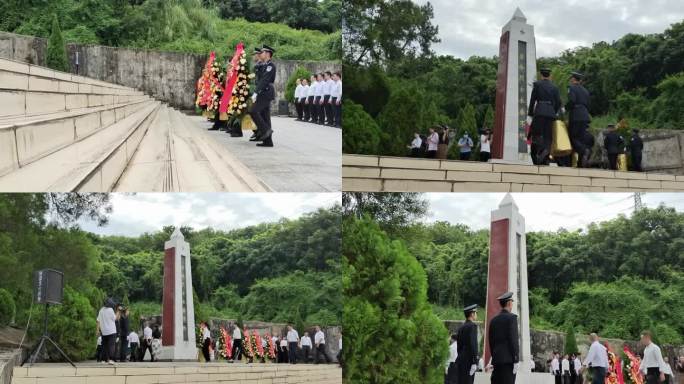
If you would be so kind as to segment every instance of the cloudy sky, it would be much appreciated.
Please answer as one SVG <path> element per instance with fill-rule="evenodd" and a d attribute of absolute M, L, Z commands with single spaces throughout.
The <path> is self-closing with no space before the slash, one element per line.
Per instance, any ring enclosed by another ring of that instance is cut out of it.
<path fill-rule="evenodd" d="M 272 222 L 284 217 L 293 219 L 322 207 L 330 207 L 341 201 L 340 193 L 229 193 L 193 193 L 189 194 L 175 193 L 141 193 L 136 195 L 124 194 L 112 194 L 111 200 L 113 211 L 106 226 L 98 227 L 94 222 L 83 220 L 79 223 L 82 229 L 99 234 L 133 236 L 146 232 L 154 232 L 167 225 L 186 225 L 198 229 L 209 227 L 226 230 L 244 227 L 264 222 Z"/>
<path fill-rule="evenodd" d="M 633 210 L 634 203 L 633 194 L 617 193 L 595 193 L 569 194 L 520 193 L 512 195 L 521 213 L 525 218 L 528 231 L 554 231 L 561 228 L 572 230 L 586 227 L 589 223 L 609 220 L 621 214 L 629 215 Z M 474 229 L 489 228 L 491 211 L 497 208 L 505 194 L 501 193 L 472 193 L 468 194 L 448 193 L 433 193 L 424 195 L 430 201 L 430 215 L 427 222 L 442 221 L 465 224 Z M 642 195 L 642 201 L 648 208 L 655 208 L 662 203 L 684 213 L 684 199 L 681 193 L 654 193 Z"/>
<path fill-rule="evenodd" d="M 581 46 L 591 46 L 593 42 L 604 41 L 611 42 L 628 33 L 648 34 L 662 32 L 671 24 L 684 19 L 684 0 L 546 0 L 430 0 L 434 8 L 435 17 L 434 23 L 438 25 L 442 42 L 433 48 L 440 54 L 446 54 L 465 59 L 474 55 L 491 57 L 498 54 L 498 46 L 501 29 L 511 18 L 517 6 L 521 8 L 529 23 L 535 27 L 537 56 L 555 56 L 566 49 Z M 415 3 L 424 4 L 429 0 L 414 0 Z"/>

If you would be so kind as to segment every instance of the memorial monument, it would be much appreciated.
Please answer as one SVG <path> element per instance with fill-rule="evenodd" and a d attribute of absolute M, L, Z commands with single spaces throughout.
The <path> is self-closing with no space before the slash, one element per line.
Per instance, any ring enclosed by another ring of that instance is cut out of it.
<path fill-rule="evenodd" d="M 163 268 L 162 335 L 162 349 L 159 359 L 164 360 L 181 361 L 185 360 L 192 361 L 197 360 L 193 295 L 190 248 L 179 228 L 177 226 L 169 240 L 165 242 L 165 248 Z"/>
<path fill-rule="evenodd" d="M 489 327 L 489 321 L 502 310 L 497 298 L 502 294 L 509 291 L 514 293 L 513 313 L 518 315 L 518 330 L 520 346 L 520 372 L 517 382 L 522 383 L 521 376 L 529 372 L 529 368 L 531 358 L 527 271 L 525 219 L 519 214 L 518 209 L 511 195 L 507 194 L 500 204 L 498 208 L 491 213 L 490 242 L 490 252 L 488 264 L 485 335 L 484 344 L 484 361 L 488 363 L 491 355 L 488 345 L 487 335 Z"/>
<path fill-rule="evenodd" d="M 495 118 L 491 154 L 494 162 L 516 163 L 531 164 L 531 158 L 528 151 L 526 128 L 527 110 L 532 89 L 532 85 L 536 78 L 536 50 L 534 32 L 534 27 L 526 22 L 526 18 L 520 9 L 517 8 L 512 18 L 502 29 L 502 34 L 500 40 L 499 61 L 496 88 Z"/>

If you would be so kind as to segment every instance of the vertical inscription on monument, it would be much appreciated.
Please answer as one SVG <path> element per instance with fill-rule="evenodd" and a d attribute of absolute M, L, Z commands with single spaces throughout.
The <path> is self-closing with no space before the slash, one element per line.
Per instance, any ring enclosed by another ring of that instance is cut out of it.
<path fill-rule="evenodd" d="M 524 41 L 518 41 L 518 105 L 518 153 L 527 153 L 527 136 L 525 127 L 527 116 L 527 43 Z"/>
<path fill-rule="evenodd" d="M 181 288 L 182 296 L 181 300 L 182 302 L 182 311 L 183 333 L 183 341 L 189 341 L 188 330 L 188 324 L 187 301 L 186 278 L 186 256 L 181 256 L 181 278 L 182 290 Z"/>
<path fill-rule="evenodd" d="M 522 346 L 523 344 L 522 320 L 522 279 L 521 268 L 523 268 L 521 254 L 522 256 L 522 237 L 520 233 L 516 233 L 516 246 L 517 276 L 517 297 L 516 301 L 517 311 L 519 318 L 518 324 L 519 330 L 518 329 L 519 345 Z"/>

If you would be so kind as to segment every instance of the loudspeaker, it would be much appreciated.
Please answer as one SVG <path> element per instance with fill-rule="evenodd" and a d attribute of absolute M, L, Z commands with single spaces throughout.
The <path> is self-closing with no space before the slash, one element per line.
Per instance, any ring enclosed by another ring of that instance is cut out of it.
<path fill-rule="evenodd" d="M 51 269 L 42 269 L 44 270 L 39 270 L 34 273 L 34 300 L 36 304 L 62 304 L 63 298 L 63 289 L 64 285 L 63 278 L 63 272 Z"/>

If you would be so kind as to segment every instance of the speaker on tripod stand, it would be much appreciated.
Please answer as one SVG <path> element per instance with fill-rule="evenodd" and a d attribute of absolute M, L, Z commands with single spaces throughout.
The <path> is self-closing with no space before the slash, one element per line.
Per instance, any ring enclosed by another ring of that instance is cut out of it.
<path fill-rule="evenodd" d="M 46 343 L 48 342 L 52 344 L 65 360 L 75 367 L 73 363 L 58 345 L 49 337 L 48 330 L 48 314 L 50 305 L 58 305 L 62 304 L 63 298 L 64 279 L 63 272 L 51 269 L 44 269 L 34 272 L 34 303 L 45 305 L 44 320 L 44 328 L 43 333 L 31 352 L 21 364 L 22 367 L 28 361 L 30 365 L 34 364 L 37 358 L 47 347 Z"/>

